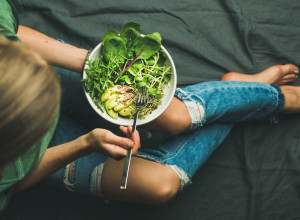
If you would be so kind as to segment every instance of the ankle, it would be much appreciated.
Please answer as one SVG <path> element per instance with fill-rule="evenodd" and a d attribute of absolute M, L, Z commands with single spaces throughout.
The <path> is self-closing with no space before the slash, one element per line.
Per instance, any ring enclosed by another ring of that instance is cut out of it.
<path fill-rule="evenodd" d="M 285 97 L 285 101 L 284 106 L 282 112 L 285 113 L 300 113 L 300 91 L 298 87 L 290 86 L 283 86 L 281 87 L 282 93 Z"/>
<path fill-rule="evenodd" d="M 238 73 L 235 72 L 229 72 L 225 74 L 221 77 L 220 81 L 235 81 L 234 78 L 235 80 L 235 75 Z"/>

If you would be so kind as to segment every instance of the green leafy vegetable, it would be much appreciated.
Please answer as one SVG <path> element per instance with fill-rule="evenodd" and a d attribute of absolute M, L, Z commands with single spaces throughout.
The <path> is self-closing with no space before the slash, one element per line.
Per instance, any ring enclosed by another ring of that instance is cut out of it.
<path fill-rule="evenodd" d="M 110 59 L 114 58 L 116 62 L 121 63 L 122 63 L 125 61 L 127 54 L 126 44 L 124 40 L 121 37 L 117 36 L 107 36 L 106 35 L 105 40 L 103 43 L 103 50 L 102 50 L 105 61 L 107 61 L 107 63 Z"/>
<path fill-rule="evenodd" d="M 156 33 L 146 35 L 145 37 L 141 38 L 136 42 L 135 47 L 135 53 L 138 54 L 142 53 L 139 59 L 148 59 L 160 50 L 161 44 L 161 37 L 159 33 L 155 32 Z"/>
<path fill-rule="evenodd" d="M 134 22 L 131 22 L 124 24 L 121 29 L 120 33 L 120 37 L 123 38 L 126 43 L 126 48 L 131 52 L 129 56 L 130 58 L 132 54 L 133 56 L 132 51 L 134 42 L 141 37 L 141 28 L 140 24 Z"/>
<path fill-rule="evenodd" d="M 119 36 L 117 32 L 113 30 L 108 30 L 104 35 L 102 39 L 102 43 L 104 46 L 104 43 L 107 37 L 111 37 L 115 36 L 115 37 Z"/>

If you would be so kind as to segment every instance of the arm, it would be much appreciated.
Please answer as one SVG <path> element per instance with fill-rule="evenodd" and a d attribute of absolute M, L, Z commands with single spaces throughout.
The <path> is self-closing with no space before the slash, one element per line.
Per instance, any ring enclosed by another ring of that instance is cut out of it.
<path fill-rule="evenodd" d="M 13 186 L 14 193 L 15 192 L 21 191 L 33 185 L 39 181 L 43 179 L 54 172 L 80 157 L 85 156 L 93 152 L 98 152 L 116 158 L 125 157 L 127 153 L 126 149 L 133 148 L 133 153 L 136 154 L 140 144 L 139 136 L 138 132 L 134 132 L 133 138 L 134 142 L 127 138 L 120 137 L 115 135 L 111 132 L 107 130 L 103 129 L 95 129 L 89 133 L 78 138 L 73 141 L 47 149 L 41 160 L 35 169 L 28 175 L 20 181 Z M 132 128 L 123 128 L 122 131 L 128 136 Z"/>
<path fill-rule="evenodd" d="M 49 64 L 53 65 L 74 71 L 80 73 L 84 64 L 86 55 L 88 51 L 86 49 L 82 49 L 71 45 L 66 44 L 54 39 L 49 37 L 46 35 L 27 27 L 20 25 L 18 29 L 17 35 L 26 46 L 34 50 L 40 54 Z"/>

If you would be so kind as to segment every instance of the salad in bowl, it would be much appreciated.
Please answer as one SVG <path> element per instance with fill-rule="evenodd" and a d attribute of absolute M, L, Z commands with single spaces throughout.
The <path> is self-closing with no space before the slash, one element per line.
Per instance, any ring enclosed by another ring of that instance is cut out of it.
<path fill-rule="evenodd" d="M 132 21 L 123 25 L 119 34 L 113 30 L 108 30 L 104 35 L 101 43 L 96 46 L 88 57 L 85 65 L 82 79 L 86 96 L 93 109 L 102 117 L 115 124 L 122 125 L 132 125 L 134 116 L 136 111 L 135 106 L 136 95 L 139 88 L 146 87 L 149 95 L 149 100 L 147 104 L 139 113 L 138 125 L 144 124 L 153 120 L 163 113 L 170 103 L 174 95 L 176 87 L 176 71 L 174 63 L 168 52 L 161 44 L 162 39 L 160 34 L 156 32 L 145 35 L 141 34 L 141 25 Z"/>

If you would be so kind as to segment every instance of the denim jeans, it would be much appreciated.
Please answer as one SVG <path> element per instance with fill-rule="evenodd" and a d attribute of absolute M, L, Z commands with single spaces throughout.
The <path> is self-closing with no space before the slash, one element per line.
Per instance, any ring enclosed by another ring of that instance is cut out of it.
<path fill-rule="evenodd" d="M 278 114 L 282 109 L 284 104 L 284 97 L 279 87 L 267 84 L 251 82 L 240 82 L 218 81 L 201 83 L 184 88 L 178 88 L 175 95 L 184 102 L 189 112 L 192 119 L 192 123 L 189 129 L 185 132 L 179 135 L 174 136 L 155 133 L 149 135 L 145 130 L 140 130 L 142 145 L 137 156 L 150 160 L 169 165 L 178 175 L 181 181 L 181 189 L 191 183 L 191 179 L 196 172 L 228 135 L 233 127 L 234 123 L 249 120 L 267 120 L 272 118 Z M 96 127 L 106 128 L 119 135 L 118 127 L 105 121 L 93 111 L 86 99 L 82 87 L 81 78 L 78 74 L 62 69 L 58 69 L 58 73 L 61 79 L 63 91 L 63 96 L 61 110 L 61 116 L 54 136 L 49 147 L 65 143 L 75 139 Z M 73 163 L 61 169 L 46 179 L 46 181 L 69 190 L 91 195 L 101 195 L 101 175 L 106 156 L 94 153 L 78 159 Z M 142 142 L 151 143 L 147 145 Z M 70 170 L 72 174 L 70 178 Z"/>
<path fill-rule="evenodd" d="M 191 183 L 191 179 L 204 162 L 208 159 L 211 154 L 223 141 L 227 137 L 235 123 L 250 120 L 270 120 L 282 110 L 284 103 L 284 97 L 279 87 L 275 85 L 251 82 L 215 81 L 201 83 L 184 88 L 176 90 L 175 96 L 182 100 L 186 106 L 190 114 L 192 121 L 190 128 L 182 134 L 177 136 L 171 136 L 165 140 L 155 148 L 146 148 L 139 152 L 140 156 L 171 166 L 176 171 L 180 178 L 181 182 L 181 189 Z"/>

